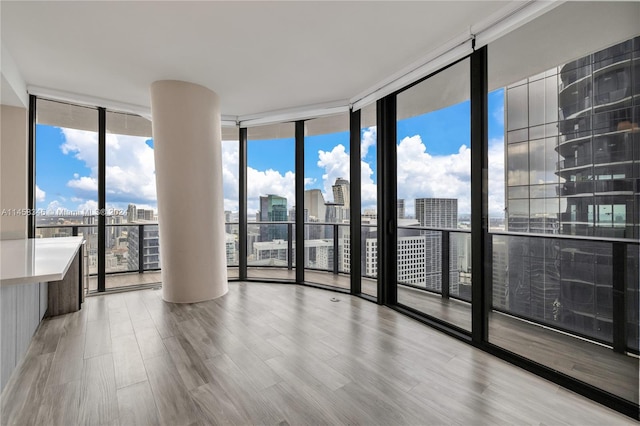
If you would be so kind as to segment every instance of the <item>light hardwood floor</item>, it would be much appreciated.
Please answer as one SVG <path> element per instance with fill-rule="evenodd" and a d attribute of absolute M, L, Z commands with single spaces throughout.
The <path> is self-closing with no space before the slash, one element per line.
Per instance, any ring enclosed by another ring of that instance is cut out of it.
<path fill-rule="evenodd" d="M 230 292 L 219 300 L 183 305 L 165 303 L 157 289 L 88 297 L 82 311 L 45 320 L 38 330 L 26 356 L 1 396 L 1 424 L 82 425 L 96 424 L 117 425 L 158 424 L 169 425 L 252 424 L 303 425 L 310 424 L 417 425 L 440 424 L 554 424 L 597 425 L 634 424 L 632 420 L 412 320 L 396 312 L 361 299 L 303 286 L 253 283 L 230 283 Z"/>
<path fill-rule="evenodd" d="M 563 373 L 636 403 L 640 401 L 640 359 L 636 356 L 615 353 L 609 348 L 493 311 L 489 319 L 489 342 L 541 364 L 550 366 Z M 398 302 L 406 306 L 453 324 L 467 331 L 471 331 L 471 308 L 468 303 L 454 299 L 443 299 L 438 294 L 398 285 Z M 107 275 L 107 289 L 130 284 L 160 283 L 161 277 L 159 272 L 148 272 L 144 274 Z M 347 290 L 350 285 L 350 275 L 340 274 L 336 275 L 321 271 L 305 270 L 305 281 L 311 283 L 316 283 L 341 288 Z M 248 270 L 255 280 L 259 277 L 282 280 L 295 280 L 295 271 L 284 268 L 254 268 Z M 362 289 L 364 293 L 376 295 L 376 281 L 362 276 Z M 229 277 L 237 276 L 237 268 L 228 268 Z"/>

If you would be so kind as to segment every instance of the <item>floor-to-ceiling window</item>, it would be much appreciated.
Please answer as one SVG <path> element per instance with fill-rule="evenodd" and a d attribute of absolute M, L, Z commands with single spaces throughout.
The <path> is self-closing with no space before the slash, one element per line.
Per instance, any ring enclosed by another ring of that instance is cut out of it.
<path fill-rule="evenodd" d="M 295 254 L 295 230 L 294 226 L 296 202 L 295 195 L 295 123 L 284 123 L 247 128 L 247 264 L 247 277 L 254 278 L 284 280 L 294 280 Z"/>
<path fill-rule="evenodd" d="M 160 267 L 160 250 L 157 220 L 157 207 L 155 170 L 151 122 L 147 119 L 133 114 L 106 111 L 105 179 L 105 273 L 110 274 L 129 272 L 137 273 L 119 276 L 111 275 L 104 281 L 106 289 L 131 285 L 137 285 L 161 281 L 159 272 L 143 275 L 140 271 L 158 271 Z M 95 290 L 96 279 L 91 279 L 90 290 Z"/>
<path fill-rule="evenodd" d="M 467 331 L 471 330 L 471 204 L 471 152 L 470 85 L 469 58 L 460 62 L 397 94 L 397 263 L 398 303 L 444 321 Z"/>
<path fill-rule="evenodd" d="M 35 190 L 37 215 L 36 220 L 36 237 L 58 237 L 78 235 L 85 237 L 88 257 L 89 274 L 96 274 L 98 270 L 98 237 L 97 226 L 98 202 L 98 109 L 41 99 L 37 99 L 35 161 L 36 185 Z"/>
<path fill-rule="evenodd" d="M 304 160 L 304 182 L 305 186 L 304 197 L 304 229 L 305 245 L 304 249 L 305 271 L 305 281 L 320 284 L 349 289 L 350 281 L 348 274 L 350 270 L 350 193 L 350 156 L 349 113 L 334 115 L 305 121 Z"/>
<path fill-rule="evenodd" d="M 489 46 L 489 197 L 491 221 L 489 241 L 492 270 L 492 304 L 489 319 L 489 342 L 504 349 L 631 402 L 638 404 L 638 340 L 638 189 L 636 183 L 640 175 L 638 163 L 640 108 L 638 101 L 640 66 L 640 37 L 602 44 L 573 41 L 552 61 L 545 57 L 530 58 L 521 63 L 506 49 Z M 528 42 L 535 48 L 536 40 Z"/>
<path fill-rule="evenodd" d="M 239 179 L 239 152 L 238 129 L 235 127 L 222 127 L 222 156 L 223 178 L 224 213 L 225 217 L 225 250 L 227 262 L 228 279 L 233 279 L 238 278 L 239 272 Z"/>

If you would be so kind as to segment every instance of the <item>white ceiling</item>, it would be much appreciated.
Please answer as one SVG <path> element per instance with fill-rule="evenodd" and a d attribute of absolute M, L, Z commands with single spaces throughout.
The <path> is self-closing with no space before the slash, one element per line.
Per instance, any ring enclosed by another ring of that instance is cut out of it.
<path fill-rule="evenodd" d="M 149 86 L 154 80 L 177 79 L 204 85 L 220 94 L 222 114 L 237 116 L 345 100 L 355 96 L 456 38 L 470 31 L 472 26 L 513 7 L 513 2 L 500 1 L 356 2 L 220 2 L 216 1 L 186 2 L 149 1 L 127 2 L 55 2 L 1 1 L 1 36 L 3 51 L 8 51 L 25 84 L 149 108 Z"/>

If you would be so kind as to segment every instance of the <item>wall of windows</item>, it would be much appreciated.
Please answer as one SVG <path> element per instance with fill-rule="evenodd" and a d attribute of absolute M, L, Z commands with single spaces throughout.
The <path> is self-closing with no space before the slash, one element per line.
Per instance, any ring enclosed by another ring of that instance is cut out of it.
<path fill-rule="evenodd" d="M 640 159 L 638 90 L 640 71 L 640 39 L 635 37 L 604 41 L 589 35 L 560 37 L 564 29 L 554 25 L 555 37 L 567 42 L 546 55 L 520 55 L 517 49 L 539 52 L 547 42 L 529 37 L 526 25 L 510 45 L 502 39 L 426 78 L 361 109 L 354 133 L 350 135 L 348 114 L 240 129 L 228 129 L 223 137 L 223 166 L 228 262 L 242 279 L 321 284 L 368 296 L 577 391 L 626 411 L 638 406 L 639 267 L 638 238 Z M 36 166 L 38 207 L 55 207 L 70 199 L 72 208 L 97 205 L 97 110 L 41 100 L 38 133 L 58 135 L 51 145 L 38 146 Z M 136 270 L 130 237 L 138 228 L 124 216 L 136 216 L 153 200 L 144 187 L 129 192 L 127 161 L 142 161 L 153 147 L 152 140 L 124 124 L 141 118 L 107 112 L 106 165 L 106 206 L 124 210 L 122 223 L 105 223 L 106 272 Z M 83 234 L 96 251 L 93 258 L 100 262 L 92 215 L 76 222 L 40 222 L 39 235 Z M 55 177 L 44 158 L 54 154 L 71 166 L 64 177 Z M 296 172 L 296 147 L 304 147 L 304 174 Z M 67 192 L 54 193 L 47 186 L 58 178 Z M 567 16 L 574 6 L 562 6 L 549 20 Z M 134 159 L 118 156 L 119 149 L 138 151 Z M 352 204 L 351 185 L 357 188 L 361 203 Z M 351 153 L 359 149 L 359 177 Z M 59 114 L 44 119 L 47 104 Z M 360 265 L 358 277 L 349 277 L 356 261 Z M 352 229 L 352 220 L 359 215 L 360 230 Z M 359 242 L 359 256 L 351 249 L 355 237 Z M 109 127 L 119 119 L 125 130 Z M 296 220 L 297 209 L 304 209 L 303 220 Z M 295 250 L 304 241 L 303 256 Z M 395 264 L 390 273 L 384 262 Z M 128 212 L 131 203 L 140 210 Z M 135 163 L 148 175 L 143 163 Z"/>

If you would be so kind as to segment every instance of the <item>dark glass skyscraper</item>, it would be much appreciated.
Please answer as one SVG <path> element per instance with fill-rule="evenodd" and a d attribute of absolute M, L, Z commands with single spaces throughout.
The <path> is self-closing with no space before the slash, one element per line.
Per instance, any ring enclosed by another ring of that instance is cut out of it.
<path fill-rule="evenodd" d="M 507 230 L 517 232 L 633 238 L 639 237 L 640 162 L 640 37 L 636 37 L 513 84 L 505 89 L 505 109 Z M 508 286 L 505 307 L 511 312 L 607 341 L 612 340 L 612 283 L 603 279 L 611 274 L 612 250 L 587 241 L 510 237 L 503 249 L 508 250 Z M 631 268 L 637 284 L 638 274 L 637 257 L 630 256 Z M 637 314 L 628 321 L 637 329 Z"/>
<path fill-rule="evenodd" d="M 260 197 L 260 222 L 286 222 L 288 217 L 287 210 L 287 198 L 271 194 L 269 195 Z M 261 241 L 270 241 L 278 239 L 287 240 L 287 225 L 262 225 L 260 228 Z"/>

